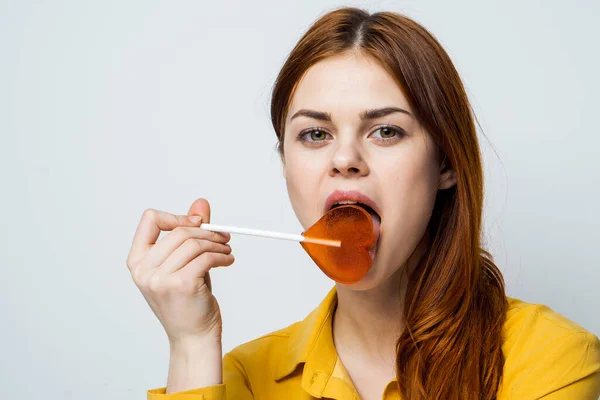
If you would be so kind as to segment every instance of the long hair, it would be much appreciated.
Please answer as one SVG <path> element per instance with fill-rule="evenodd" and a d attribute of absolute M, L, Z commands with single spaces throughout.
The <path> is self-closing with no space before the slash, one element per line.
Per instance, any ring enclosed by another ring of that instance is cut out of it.
<path fill-rule="evenodd" d="M 276 80 L 272 95 L 271 112 L 272 124 L 277 135 L 279 153 L 283 154 L 284 125 L 292 95 L 303 74 L 313 65 L 323 59 L 349 51 L 359 51 L 377 60 L 397 81 L 420 123 L 432 136 L 446 160 L 447 167 L 456 171 L 457 183 L 451 188 L 438 192 L 428 229 L 430 245 L 409 279 L 404 310 L 405 327 L 397 342 L 396 372 L 399 392 L 403 398 L 412 400 L 453 399 L 495 399 L 503 373 L 502 333 L 507 307 L 503 277 L 494 263 L 491 255 L 480 247 L 483 203 L 483 171 L 473 112 L 461 80 L 448 55 L 432 34 L 410 18 L 394 12 L 380 12 L 372 14 L 360 9 L 348 7 L 329 12 L 316 21 L 303 36 L 289 55 Z"/>

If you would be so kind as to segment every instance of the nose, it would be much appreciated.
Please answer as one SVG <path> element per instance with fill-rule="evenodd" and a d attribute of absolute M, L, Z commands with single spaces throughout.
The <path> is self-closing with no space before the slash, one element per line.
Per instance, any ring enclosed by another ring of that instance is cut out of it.
<path fill-rule="evenodd" d="M 332 156 L 331 161 L 330 176 L 335 176 L 340 175 L 346 177 L 360 177 L 368 174 L 368 166 L 364 158 L 361 154 L 359 147 L 356 143 L 349 143 L 345 144 L 338 144 L 336 149 Z"/>

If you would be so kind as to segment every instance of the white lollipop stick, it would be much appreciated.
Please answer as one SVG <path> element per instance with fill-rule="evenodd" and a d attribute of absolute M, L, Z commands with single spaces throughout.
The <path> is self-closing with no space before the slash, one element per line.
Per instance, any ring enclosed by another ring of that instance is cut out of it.
<path fill-rule="evenodd" d="M 269 231 L 244 228 L 205 223 L 201 223 L 200 228 L 210 231 L 217 232 L 224 232 L 248 235 L 287 240 L 301 242 L 305 242 L 326 245 L 336 247 L 341 247 L 341 241 L 339 240 L 322 239 L 307 237 L 300 234 L 292 234 Z"/>

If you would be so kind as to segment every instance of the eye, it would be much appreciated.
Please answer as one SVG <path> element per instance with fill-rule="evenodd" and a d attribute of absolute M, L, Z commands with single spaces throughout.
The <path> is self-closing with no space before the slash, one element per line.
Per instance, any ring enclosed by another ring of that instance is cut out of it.
<path fill-rule="evenodd" d="M 380 140 L 385 141 L 396 140 L 406 135 L 402 129 L 390 126 L 383 126 L 376 129 L 372 134 L 377 134 L 378 131 Z"/>
<path fill-rule="evenodd" d="M 312 128 L 302 132 L 298 135 L 298 139 L 303 142 L 310 143 L 320 142 L 324 141 L 327 137 L 328 133 L 323 130 L 324 129 L 318 128 Z"/>

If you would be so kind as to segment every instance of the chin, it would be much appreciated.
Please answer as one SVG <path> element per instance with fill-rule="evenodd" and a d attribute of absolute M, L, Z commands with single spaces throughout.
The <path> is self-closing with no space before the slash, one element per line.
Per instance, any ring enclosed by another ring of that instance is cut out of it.
<path fill-rule="evenodd" d="M 358 282 L 351 284 L 335 283 L 340 286 L 355 291 L 367 291 L 376 289 L 383 284 L 394 277 L 397 271 L 387 273 L 383 270 L 385 267 L 382 259 L 375 257 L 372 266 L 365 276 Z"/>

